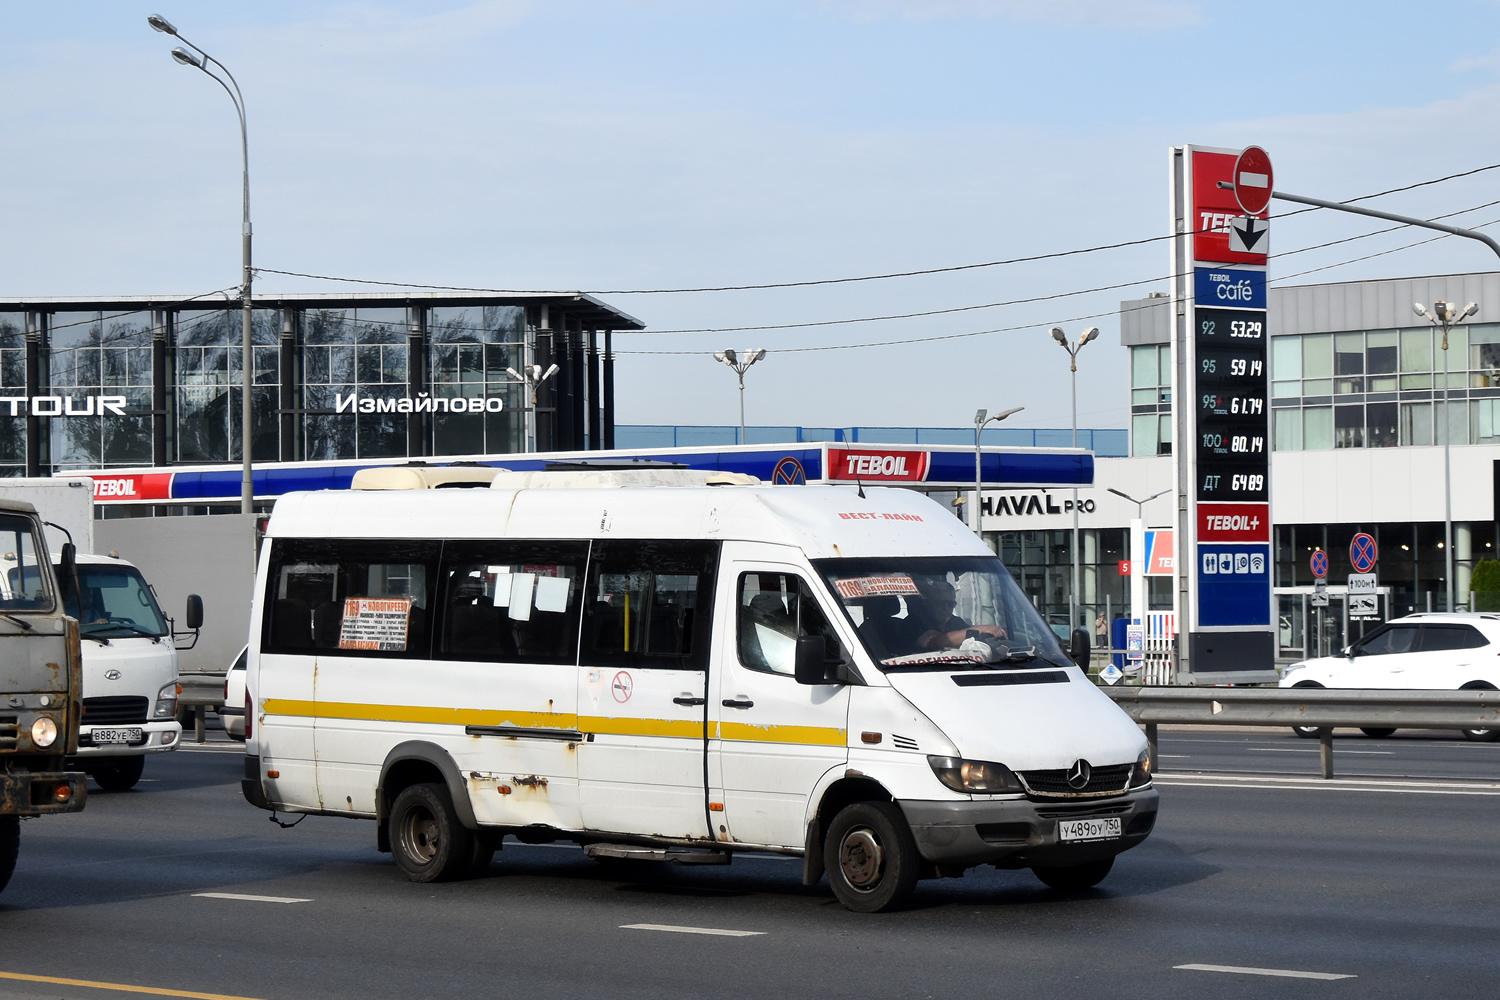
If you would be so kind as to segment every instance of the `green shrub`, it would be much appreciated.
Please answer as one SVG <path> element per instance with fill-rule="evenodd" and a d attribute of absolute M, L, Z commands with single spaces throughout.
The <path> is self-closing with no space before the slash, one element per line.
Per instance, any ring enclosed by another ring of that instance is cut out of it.
<path fill-rule="evenodd" d="M 1500 561 L 1492 559 L 1482 559 L 1475 565 L 1471 581 L 1471 611 L 1500 611 Z"/>

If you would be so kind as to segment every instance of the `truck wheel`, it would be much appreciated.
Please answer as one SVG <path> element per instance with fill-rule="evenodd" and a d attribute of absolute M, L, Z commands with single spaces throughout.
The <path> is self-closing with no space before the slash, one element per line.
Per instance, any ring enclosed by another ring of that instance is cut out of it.
<path fill-rule="evenodd" d="M 16 815 L 0 816 L 0 891 L 7 885 L 13 871 L 18 853 L 20 820 Z"/>
<path fill-rule="evenodd" d="M 478 859 L 473 836 L 459 821 L 445 786 L 437 783 L 411 785 L 399 793 L 392 807 L 389 822 L 389 838 L 394 859 L 408 879 L 417 882 L 447 881 L 471 875 Z"/>
<path fill-rule="evenodd" d="M 102 762 L 91 767 L 90 774 L 102 790 L 113 792 L 126 791 L 134 787 L 142 776 L 145 759 L 143 755 L 125 757 L 107 758 Z"/>
<path fill-rule="evenodd" d="M 1113 865 L 1113 858 L 1108 858 L 1078 865 L 1051 867 L 1033 867 L 1032 871 L 1043 883 L 1054 889 L 1069 891 L 1077 891 L 1094 887 L 1108 875 Z"/>
<path fill-rule="evenodd" d="M 840 810 L 831 823 L 823 847 L 826 870 L 835 896 L 850 911 L 867 913 L 881 912 L 898 908 L 910 898 L 917 882 L 921 860 L 909 827 L 902 813 L 891 802 L 857 802 Z"/>

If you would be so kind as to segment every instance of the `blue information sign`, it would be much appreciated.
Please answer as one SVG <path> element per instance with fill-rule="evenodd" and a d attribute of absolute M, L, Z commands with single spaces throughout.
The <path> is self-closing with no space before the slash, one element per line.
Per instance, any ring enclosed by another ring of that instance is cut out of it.
<path fill-rule="evenodd" d="M 1262 270 L 1249 270 L 1230 268 L 1200 268 L 1195 269 L 1195 304 L 1199 307 L 1223 307 L 1261 310 L 1266 309 L 1266 272 Z"/>
<path fill-rule="evenodd" d="M 1264 544 L 1198 544 L 1197 563 L 1199 626 L 1265 626 L 1271 624 L 1269 546 Z"/>

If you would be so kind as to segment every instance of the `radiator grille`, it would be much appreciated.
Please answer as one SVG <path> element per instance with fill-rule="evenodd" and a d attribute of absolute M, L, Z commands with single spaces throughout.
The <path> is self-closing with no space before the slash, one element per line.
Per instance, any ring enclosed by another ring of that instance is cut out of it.
<path fill-rule="evenodd" d="M 0 749 L 16 749 L 19 732 L 18 719 L 17 715 L 0 715 Z"/>
<path fill-rule="evenodd" d="M 1069 769 L 1033 770 L 1018 773 L 1031 794 L 1049 797 L 1061 797 L 1084 796 L 1119 793 L 1126 789 L 1133 768 L 1132 764 L 1093 766 L 1088 783 L 1080 788 L 1071 787 L 1067 780 Z"/>
<path fill-rule="evenodd" d="M 83 699 L 83 714 L 81 722 L 85 725 L 145 724 L 150 700 L 143 696 L 102 696 Z"/>

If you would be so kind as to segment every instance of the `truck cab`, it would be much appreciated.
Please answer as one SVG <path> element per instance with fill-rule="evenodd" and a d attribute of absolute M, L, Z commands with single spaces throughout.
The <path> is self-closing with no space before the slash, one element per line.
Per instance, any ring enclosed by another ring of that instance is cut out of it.
<path fill-rule="evenodd" d="M 113 555 L 78 554 L 70 575 L 58 567 L 67 615 L 77 618 L 83 656 L 83 697 L 76 762 L 103 790 L 128 790 L 140 780 L 147 755 L 172 751 L 180 744 L 182 728 L 176 717 L 179 690 L 178 661 L 171 625 L 138 567 Z"/>
<path fill-rule="evenodd" d="M 16 860 L 21 818 L 81 810 L 86 800 L 85 774 L 64 770 L 67 757 L 76 751 L 82 680 L 77 623 L 66 616 L 37 513 L 30 503 L 0 498 L 0 889 L 8 882 Z"/>

